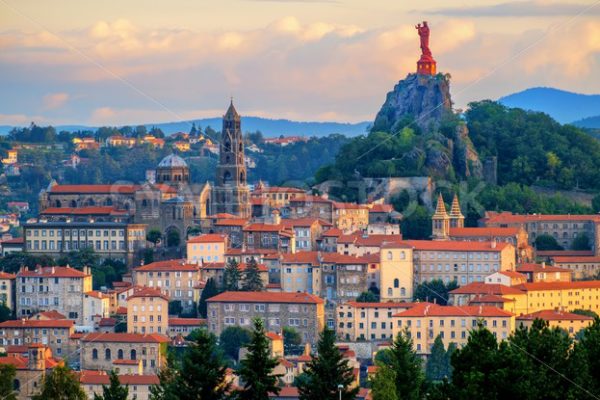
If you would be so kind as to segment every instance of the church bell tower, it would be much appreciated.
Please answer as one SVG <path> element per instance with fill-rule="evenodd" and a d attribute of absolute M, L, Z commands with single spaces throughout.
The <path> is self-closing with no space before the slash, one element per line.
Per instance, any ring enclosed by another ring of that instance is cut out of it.
<path fill-rule="evenodd" d="M 229 213 L 245 218 L 250 216 L 249 190 L 247 184 L 247 179 L 244 155 L 244 146 L 243 137 L 241 129 L 241 117 L 237 112 L 232 102 L 223 118 L 223 124 L 220 145 L 219 162 L 216 173 L 216 185 L 213 189 L 213 204 L 215 213 Z"/>

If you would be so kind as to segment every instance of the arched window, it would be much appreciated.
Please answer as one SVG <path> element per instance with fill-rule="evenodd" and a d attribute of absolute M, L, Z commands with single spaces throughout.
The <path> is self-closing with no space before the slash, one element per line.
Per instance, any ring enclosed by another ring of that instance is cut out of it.
<path fill-rule="evenodd" d="M 231 143 L 227 140 L 225 143 L 225 150 L 226 152 L 230 152 L 231 150 Z"/>
<path fill-rule="evenodd" d="M 392 296 L 393 292 L 392 288 L 388 288 L 388 296 L 392 297 L 390 296 Z"/>
<path fill-rule="evenodd" d="M 77 202 L 74 200 L 73 199 L 70 203 L 70 207 L 72 208 L 76 208 L 77 206 Z"/>
<path fill-rule="evenodd" d="M 20 391 L 20 383 L 19 379 L 14 379 L 13 384 L 13 389 L 16 391 Z"/>
<path fill-rule="evenodd" d="M 116 358 L 120 359 L 123 359 L 123 351 L 122 349 L 118 349 L 118 357 Z"/>
<path fill-rule="evenodd" d="M 399 286 L 399 279 L 395 278 L 397 279 L 394 279 L 394 288 L 398 288 Z"/>
<path fill-rule="evenodd" d="M 86 201 L 86 205 L 89 206 L 95 206 L 95 201 L 91 198 L 90 198 Z"/>
<path fill-rule="evenodd" d="M 392 260 L 393 256 L 392 252 L 390 251 L 388 251 L 387 254 L 387 258 L 388 260 Z"/>
<path fill-rule="evenodd" d="M 58 206 L 58 208 L 62 207 L 61 201 L 60 200 L 56 200 L 55 204 L 57 208 Z"/>
<path fill-rule="evenodd" d="M 105 359 L 107 360 L 111 360 L 111 351 L 108 347 L 105 351 Z"/>
<path fill-rule="evenodd" d="M 136 360 L 136 350 L 134 349 L 132 349 L 130 353 L 130 359 L 132 360 Z"/>
<path fill-rule="evenodd" d="M 239 144 L 239 152 L 242 152 L 243 150 L 243 145 L 241 141 Z"/>
<path fill-rule="evenodd" d="M 231 173 L 228 171 L 227 170 L 224 174 L 224 178 L 223 178 L 225 183 L 227 183 L 231 181 Z"/>
<path fill-rule="evenodd" d="M 113 204 L 112 198 L 108 197 L 105 202 L 105 205 L 108 206 L 112 206 Z"/>
<path fill-rule="evenodd" d="M 406 290 L 403 286 L 400 291 L 400 293 L 402 297 L 406 296 Z"/>
<path fill-rule="evenodd" d="M 231 160 L 231 159 L 229 155 L 227 155 L 226 158 L 226 164 L 229 164 Z"/>
<path fill-rule="evenodd" d="M 404 251 L 401 251 L 400 254 L 400 259 L 404 260 L 406 257 L 406 255 Z"/>
<path fill-rule="evenodd" d="M 142 202 L 142 207 L 147 207 L 148 205 L 148 201 L 145 199 L 143 199 Z"/>
<path fill-rule="evenodd" d="M 240 175 L 240 182 L 244 182 L 245 178 L 244 172 L 241 172 Z"/>
<path fill-rule="evenodd" d="M 94 348 L 92 351 L 92 359 L 98 359 L 98 350 Z"/>

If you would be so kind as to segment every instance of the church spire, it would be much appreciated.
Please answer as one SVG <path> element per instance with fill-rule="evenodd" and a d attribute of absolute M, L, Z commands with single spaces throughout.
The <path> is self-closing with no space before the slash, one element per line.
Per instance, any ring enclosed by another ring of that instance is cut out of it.
<path fill-rule="evenodd" d="M 440 192 L 438 196 L 436 209 L 434 215 L 434 217 L 443 218 L 447 218 L 448 216 L 443 198 L 441 192 Z"/>
<path fill-rule="evenodd" d="M 447 240 L 449 237 L 450 222 L 450 218 L 446 211 L 446 209 L 442 195 L 439 193 L 435 212 L 432 218 L 432 236 L 433 240 Z"/>
<path fill-rule="evenodd" d="M 233 97 L 231 97 L 229 106 L 224 117 L 225 120 L 236 120 L 240 119 L 240 117 L 238 113 L 233 104 Z"/>
<path fill-rule="evenodd" d="M 450 218 L 450 228 L 460 228 L 464 227 L 464 215 L 462 214 L 457 194 L 455 192 L 453 199 L 449 216 Z"/>

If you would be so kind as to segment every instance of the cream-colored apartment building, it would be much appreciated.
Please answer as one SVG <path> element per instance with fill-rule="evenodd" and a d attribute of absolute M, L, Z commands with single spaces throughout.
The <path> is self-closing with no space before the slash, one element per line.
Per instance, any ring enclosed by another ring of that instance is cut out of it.
<path fill-rule="evenodd" d="M 157 333 L 167 335 L 169 328 L 168 308 L 169 298 L 158 289 L 154 288 L 140 288 L 127 298 L 127 332 L 134 333 L 148 334 Z"/>
<path fill-rule="evenodd" d="M 398 302 L 387 302 L 365 303 L 352 301 L 337 306 L 337 326 L 336 331 L 340 340 L 351 340 L 349 341 L 364 340 L 370 341 L 377 340 L 389 340 L 393 338 L 393 328 L 394 320 L 393 316 L 414 306 L 420 303 Z"/>
<path fill-rule="evenodd" d="M 16 275 L 0 271 L 0 304 L 4 304 L 7 307 L 12 310 L 14 306 L 13 301 L 13 287 L 16 277 Z"/>
<path fill-rule="evenodd" d="M 455 281 L 461 286 L 473 282 L 483 282 L 488 275 L 499 271 L 514 270 L 516 265 L 515 250 L 512 244 L 504 242 L 476 242 L 442 241 L 411 240 L 403 242 L 413 248 L 413 259 L 416 282 L 424 282 L 439 279 L 447 283 Z"/>
<path fill-rule="evenodd" d="M 382 244 L 380 256 L 379 271 L 380 282 L 379 285 L 381 301 L 411 301 L 413 297 L 414 278 L 413 261 L 414 251 L 412 247 L 401 242 L 390 242 Z"/>
<path fill-rule="evenodd" d="M 75 321 L 77 325 L 82 325 L 84 316 L 83 295 L 92 290 L 92 276 L 89 268 L 85 267 L 83 272 L 69 267 L 37 267 L 34 271 L 23 268 L 17 273 L 16 284 L 17 317 L 21 318 L 43 311 L 54 310 Z"/>
<path fill-rule="evenodd" d="M 129 399 L 142 400 L 148 400 L 150 397 L 150 388 L 160 383 L 158 376 L 154 374 L 147 375 L 129 374 L 124 374 L 120 373 L 118 377 L 120 384 L 128 387 L 129 393 Z M 87 370 L 79 372 L 79 380 L 82 388 L 89 399 L 94 399 L 95 394 L 101 396 L 103 393 L 103 386 L 110 386 L 110 375 L 105 371 L 97 371 Z"/>
<path fill-rule="evenodd" d="M 143 286 L 160 289 L 162 293 L 169 297 L 171 302 L 176 301 L 180 302 L 185 313 L 191 311 L 199 299 L 199 292 L 198 285 L 201 281 L 200 268 L 198 265 L 188 263 L 186 260 L 168 260 L 164 261 L 159 261 L 138 267 L 133 270 L 134 285 Z"/>
<path fill-rule="evenodd" d="M 219 262 L 224 262 L 224 255 L 227 250 L 228 237 L 224 234 L 206 234 L 194 237 L 193 237 L 188 240 L 186 244 L 187 254 L 187 262 L 191 264 L 197 264 Z"/>
<path fill-rule="evenodd" d="M 99 291 L 90 291 L 83 294 L 83 325 L 90 327 L 94 327 L 94 321 L 96 317 L 107 318 L 110 316 L 110 307 L 111 299 L 110 295 Z"/>
<path fill-rule="evenodd" d="M 436 304 L 422 303 L 395 315 L 394 336 L 406 329 L 412 339 L 416 353 L 422 356 L 426 356 L 430 354 L 435 339 L 439 334 L 446 348 L 450 342 L 456 343 L 459 347 L 465 345 L 469 336 L 469 331 L 473 330 L 480 321 L 499 341 L 507 338 L 515 329 L 515 319 L 514 314 L 496 307 L 488 306 L 441 306 Z"/>

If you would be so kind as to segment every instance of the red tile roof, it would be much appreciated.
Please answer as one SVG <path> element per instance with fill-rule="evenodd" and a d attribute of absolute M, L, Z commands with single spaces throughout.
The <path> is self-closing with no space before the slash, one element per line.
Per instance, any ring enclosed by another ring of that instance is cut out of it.
<path fill-rule="evenodd" d="M 515 319 L 523 320 L 527 320 L 542 319 L 548 321 L 556 321 L 569 320 L 573 321 L 577 320 L 582 321 L 592 321 L 595 319 L 590 316 L 582 315 L 564 311 L 554 310 L 543 310 L 533 313 L 519 316 Z"/>
<path fill-rule="evenodd" d="M 115 207 L 99 206 L 93 207 L 80 207 L 76 208 L 64 207 L 55 207 L 47 208 L 40 213 L 40 215 L 127 215 L 129 211 L 116 209 Z"/>
<path fill-rule="evenodd" d="M 513 271 L 499 271 L 498 273 L 513 279 L 521 279 L 526 280 L 527 278 L 527 276 L 521 273 Z"/>
<path fill-rule="evenodd" d="M 343 231 L 341 229 L 337 228 L 332 228 L 322 233 L 322 237 L 339 237 L 343 235 Z"/>
<path fill-rule="evenodd" d="M 140 189 L 140 185 L 122 184 L 111 184 L 107 185 L 103 184 L 93 185 L 87 185 L 55 185 L 51 187 L 50 192 L 53 193 L 72 193 L 105 194 L 134 194 L 136 190 Z"/>
<path fill-rule="evenodd" d="M 427 304 L 423 303 L 394 315 L 397 317 L 414 317 L 437 316 L 441 317 L 448 316 L 492 317 L 510 317 L 514 314 L 496 307 L 490 306 L 443 306 L 435 304 Z"/>
<path fill-rule="evenodd" d="M 557 257 L 553 257 L 554 264 L 555 263 L 600 263 L 600 257 L 598 256 L 555 256 Z"/>
<path fill-rule="evenodd" d="M 581 250 L 583 251 L 567 250 L 549 250 L 547 251 L 536 251 L 536 255 L 540 257 L 546 257 L 569 256 L 594 256 L 594 251 L 589 251 Z"/>
<path fill-rule="evenodd" d="M 117 307 L 116 314 L 125 315 L 127 314 L 127 308 L 122 306 L 118 306 L 120 307 Z"/>
<path fill-rule="evenodd" d="M 214 269 L 221 270 L 225 268 L 225 263 L 219 262 L 215 262 L 211 263 L 205 263 L 205 264 L 201 266 L 201 270 Z M 267 272 L 268 268 L 263 264 L 257 264 L 259 272 Z M 242 271 L 246 269 L 248 264 L 246 263 L 238 263 L 238 269 Z"/>
<path fill-rule="evenodd" d="M 362 302 L 350 301 L 345 304 L 358 308 L 405 308 L 407 309 L 423 303 L 417 302 Z"/>
<path fill-rule="evenodd" d="M 170 327 L 173 326 L 197 326 L 206 325 L 207 321 L 206 319 L 198 318 L 169 318 L 168 323 Z"/>
<path fill-rule="evenodd" d="M 136 287 L 133 294 L 128 297 L 127 300 L 134 298 L 153 298 L 157 297 L 166 300 L 164 301 L 169 301 L 169 297 L 162 293 L 160 289 L 147 287 L 142 287 L 140 288 Z"/>
<path fill-rule="evenodd" d="M 282 264 L 310 264 L 313 266 L 319 266 L 319 252 L 313 251 L 300 251 L 295 253 L 287 253 L 281 254 L 281 260 Z"/>
<path fill-rule="evenodd" d="M 99 322 L 99 326 L 102 327 L 111 327 L 116 325 L 117 324 L 117 320 L 114 318 L 101 318 Z"/>
<path fill-rule="evenodd" d="M 30 277 L 65 278 L 81 278 L 91 276 L 71 267 L 41 267 L 34 270 L 26 270 L 17 272 L 17 277 Z"/>
<path fill-rule="evenodd" d="M 520 228 L 516 227 L 467 227 L 463 228 L 450 228 L 449 235 L 453 237 L 513 237 L 519 233 Z"/>
<path fill-rule="evenodd" d="M 188 240 L 187 243 L 218 243 L 226 241 L 227 235 L 221 234 L 205 234 L 199 236 L 193 237 Z"/>
<path fill-rule="evenodd" d="M 503 223 L 523 223 L 534 222 L 555 221 L 559 222 L 564 221 L 600 221 L 600 215 L 595 214 L 589 215 L 576 215 L 556 214 L 552 215 L 534 214 L 525 215 L 519 214 L 513 214 L 509 212 L 503 212 L 499 213 L 493 212 L 487 212 L 485 218 L 483 219 L 487 224 L 492 223 L 498 224 Z"/>
<path fill-rule="evenodd" d="M 451 291 L 450 294 L 493 294 L 497 295 L 518 294 L 523 294 L 523 291 L 516 287 L 512 287 L 499 284 L 488 284 L 481 282 L 473 282 L 466 285 L 460 287 Z"/>
<path fill-rule="evenodd" d="M 88 291 L 90 292 L 85 292 L 84 295 L 91 297 L 92 297 L 99 299 L 103 299 L 108 297 L 103 293 L 99 291 Z"/>
<path fill-rule="evenodd" d="M 454 241 L 439 241 L 417 240 L 407 240 L 403 242 L 417 250 L 449 251 L 476 251 L 480 252 L 484 251 L 495 252 L 500 252 L 507 247 L 512 245 L 504 242 L 476 242 Z"/>
<path fill-rule="evenodd" d="M 500 303 L 513 302 L 516 300 L 512 299 L 508 299 L 497 295 L 491 294 L 488 294 L 484 295 L 478 295 L 473 298 L 469 303 L 469 305 L 479 304 L 482 303 Z"/>
<path fill-rule="evenodd" d="M 94 332 L 86 335 L 80 340 L 83 342 L 114 342 L 137 343 L 165 343 L 170 341 L 168 337 L 160 334 L 148 334 L 126 333 L 108 333 Z"/>
<path fill-rule="evenodd" d="M 209 302 L 219 302 L 266 303 L 287 303 L 316 304 L 320 304 L 324 303 L 323 299 L 315 295 L 306 293 L 292 292 L 248 292 L 238 291 L 236 292 L 225 292 L 206 300 Z"/>
<path fill-rule="evenodd" d="M 8 356 L 0 357 L 0 365 L 13 365 L 18 370 L 24 370 L 28 369 L 28 358 L 18 355 L 6 355 Z"/>
<path fill-rule="evenodd" d="M 22 237 L 17 237 L 19 238 L 15 238 L 3 240 L 0 242 L 2 245 L 19 244 L 24 244 L 24 238 Z"/>
<path fill-rule="evenodd" d="M 110 381 L 110 377 L 105 371 L 90 371 L 84 370 L 79 373 L 79 380 L 82 384 L 89 385 L 109 385 Z M 158 385 L 160 382 L 157 375 L 118 375 L 119 381 L 122 385 Z"/>
<path fill-rule="evenodd" d="M 221 219 L 217 220 L 214 224 L 216 226 L 244 226 L 248 223 L 248 219 L 238 218 L 229 218 L 227 219 Z"/>
<path fill-rule="evenodd" d="M 0 279 L 9 279 L 11 280 L 16 278 L 16 275 L 8 273 L 1 271 L 0 272 Z"/>
<path fill-rule="evenodd" d="M 383 245 L 384 243 L 389 242 L 400 244 L 401 240 L 401 236 L 397 235 L 371 234 L 364 234 L 361 232 L 355 232 L 350 234 L 339 236 L 337 242 L 339 244 L 353 244 L 361 246 L 378 247 Z"/>
<path fill-rule="evenodd" d="M 346 264 L 368 264 L 372 261 L 370 257 L 364 256 L 358 256 L 348 255 L 336 253 L 331 253 L 325 252 L 321 254 L 322 262 L 325 263 Z M 379 254 L 377 254 L 377 260 L 379 263 Z"/>
<path fill-rule="evenodd" d="M 283 340 L 283 337 L 275 332 L 270 331 L 266 333 L 266 337 L 271 340 Z"/>
<path fill-rule="evenodd" d="M 559 290 L 582 289 L 600 289 L 600 280 L 594 280 L 592 281 L 584 281 L 562 282 L 542 282 L 526 283 L 514 286 L 524 291 L 554 290 Z"/>
<path fill-rule="evenodd" d="M 526 263 L 526 264 L 519 265 L 516 269 L 518 273 L 526 273 L 531 272 L 529 273 L 546 272 L 553 272 L 572 273 L 569 269 L 557 267 L 549 265 L 546 265 Z"/>
<path fill-rule="evenodd" d="M 142 361 L 140 360 L 121 359 L 116 359 L 111 362 L 115 365 L 140 365 L 138 364 Z"/>
<path fill-rule="evenodd" d="M 394 210 L 392 205 L 390 204 L 372 204 L 370 207 L 370 212 L 375 213 L 390 213 Z"/>
<path fill-rule="evenodd" d="M 68 329 L 74 326 L 75 322 L 72 320 L 63 319 L 51 320 L 36 320 L 27 319 L 23 320 L 10 320 L 0 323 L 0 328 L 63 328 Z"/>
<path fill-rule="evenodd" d="M 43 317 L 47 319 L 54 320 L 66 319 L 66 316 L 62 314 L 55 310 L 50 310 L 48 311 L 44 311 L 40 312 L 35 316 Z"/>
<path fill-rule="evenodd" d="M 157 271 L 198 271 L 199 267 L 196 265 L 187 263 L 187 261 L 183 259 L 173 260 L 158 261 L 138 267 L 134 268 L 134 271 L 138 272 Z"/>
<path fill-rule="evenodd" d="M 333 225 L 328 222 L 321 219 L 315 218 L 305 217 L 307 218 L 285 219 L 281 219 L 281 223 L 284 227 L 288 228 L 301 227 L 309 227 L 314 224 L 318 224 L 322 226 L 330 227 Z"/>

